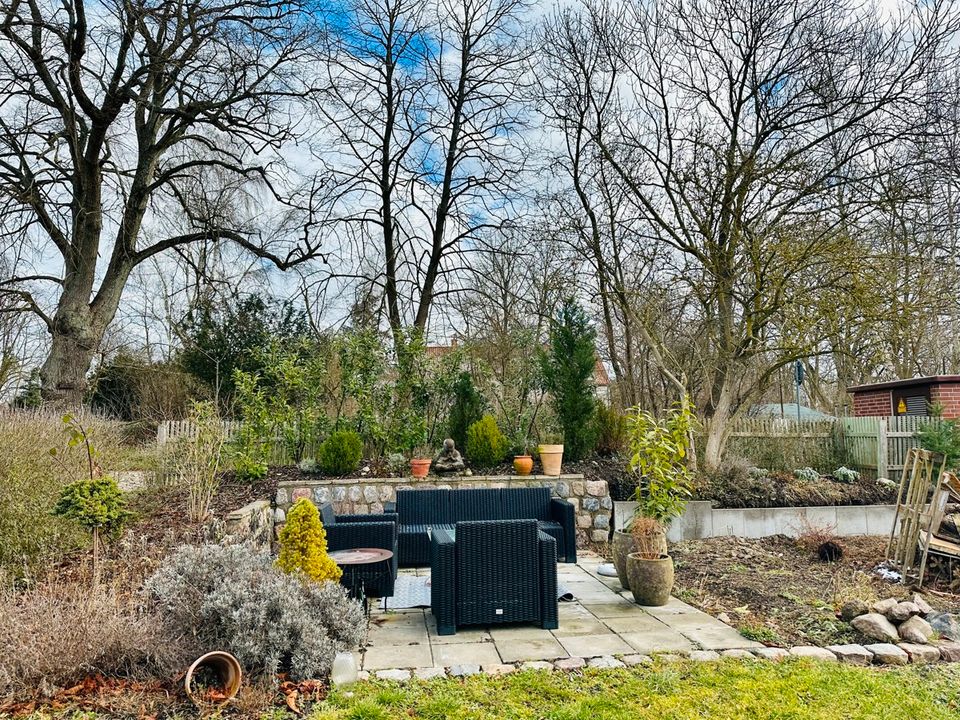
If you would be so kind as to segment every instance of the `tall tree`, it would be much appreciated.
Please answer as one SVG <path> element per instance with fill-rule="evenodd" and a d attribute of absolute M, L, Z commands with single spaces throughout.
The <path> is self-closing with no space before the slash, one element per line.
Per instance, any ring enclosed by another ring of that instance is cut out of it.
<path fill-rule="evenodd" d="M 327 142 L 319 146 L 318 157 L 329 164 L 338 188 L 330 213 L 341 222 L 345 238 L 339 267 L 326 277 L 331 282 L 346 276 L 373 288 L 384 304 L 385 316 L 395 336 L 406 324 L 425 330 L 435 301 L 460 289 L 449 277 L 465 269 L 464 256 L 485 232 L 500 226 L 509 215 L 508 198 L 516 190 L 524 159 L 515 138 L 523 119 L 521 95 L 526 48 L 520 24 L 525 0 L 357 0 L 339 15 L 328 62 L 330 94 L 317 106 L 329 129 Z"/>
<path fill-rule="evenodd" d="M 308 4 L 283 0 L 230 0 L 213 4 L 197 0 L 1 0 L 0 5 L 0 86 L 0 231 L 16 243 L 34 246 L 37 271 L 0 281 L 0 292 L 16 296 L 46 324 L 51 345 L 40 374 L 46 399 L 76 404 L 84 391 L 89 366 L 134 268 L 163 252 L 203 242 L 231 241 L 278 267 L 286 269 L 319 254 L 312 233 L 314 219 L 307 208 L 317 186 L 297 180 L 284 165 L 282 150 L 302 133 L 295 107 L 314 92 L 306 66 L 317 43 Z M 263 215 L 272 232 L 262 232 L 255 219 Z"/>
<path fill-rule="evenodd" d="M 720 461 L 732 421 L 768 384 L 781 366 L 818 351 L 802 326 L 812 293 L 832 291 L 847 272 L 831 261 L 842 253 L 850 218 L 864 213 L 864 203 L 837 191 L 871 171 L 866 161 L 882 149 L 924 134 L 932 128 L 923 108 L 936 98 L 939 79 L 957 71 L 958 10 L 949 0 L 907 4 L 902 13 L 889 15 L 857 3 L 820 0 L 757 0 L 745 3 L 728 0 L 635 0 L 601 7 L 597 12 L 616 16 L 599 27 L 607 54 L 622 76 L 611 122 L 590 126 L 592 142 L 621 179 L 648 224 L 648 232 L 670 252 L 663 274 L 685 287 L 699 309 L 691 320 L 701 335 L 703 388 L 696 402 L 705 417 L 704 464 L 714 468 Z M 591 94 L 591 105 L 597 109 L 605 98 Z"/>

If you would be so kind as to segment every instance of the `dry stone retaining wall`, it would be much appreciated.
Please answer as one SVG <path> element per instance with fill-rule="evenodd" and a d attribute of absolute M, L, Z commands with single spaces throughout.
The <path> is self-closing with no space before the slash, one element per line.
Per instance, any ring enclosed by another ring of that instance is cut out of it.
<path fill-rule="evenodd" d="M 575 506 L 578 542 L 603 542 L 607 541 L 613 507 L 606 480 L 587 480 L 580 473 L 556 477 L 542 476 L 474 476 L 415 480 L 411 478 L 371 478 L 349 479 L 328 478 L 288 480 L 279 482 L 276 497 L 275 521 L 278 525 L 285 522 L 286 512 L 295 501 L 301 498 L 311 499 L 316 504 L 331 503 L 338 514 L 374 514 L 383 512 L 385 502 L 395 502 L 397 489 L 435 489 L 500 488 L 542 486 L 550 487 L 554 496 L 570 501 Z"/>

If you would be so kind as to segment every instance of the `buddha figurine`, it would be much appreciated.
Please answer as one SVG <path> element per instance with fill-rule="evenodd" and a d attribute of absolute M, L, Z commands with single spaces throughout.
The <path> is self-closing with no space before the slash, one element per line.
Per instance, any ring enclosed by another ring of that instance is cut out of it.
<path fill-rule="evenodd" d="M 461 471 L 465 469 L 465 464 L 460 452 L 456 449 L 454 441 L 450 438 L 444 440 L 442 449 L 434 460 L 432 469 L 439 474 L 447 474 Z"/>

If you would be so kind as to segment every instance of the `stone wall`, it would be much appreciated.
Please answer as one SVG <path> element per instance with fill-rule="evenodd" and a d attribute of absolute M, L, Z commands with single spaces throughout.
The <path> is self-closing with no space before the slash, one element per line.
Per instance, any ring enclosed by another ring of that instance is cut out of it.
<path fill-rule="evenodd" d="M 223 520 L 222 537 L 221 542 L 228 543 L 247 543 L 261 547 L 269 547 L 272 539 L 273 519 L 273 511 L 269 500 L 257 500 L 227 514 Z"/>
<path fill-rule="evenodd" d="M 550 487 L 553 495 L 570 501 L 575 507 L 579 543 L 589 542 L 603 542 L 607 540 L 613 506 L 606 480 L 588 481 L 580 473 L 556 477 L 542 476 L 478 476 L 443 478 L 430 477 L 423 480 L 408 478 L 329 479 L 325 478 L 280 481 L 277 489 L 275 518 L 277 525 L 285 522 L 285 513 L 298 498 L 310 498 L 315 504 L 331 503 L 338 514 L 359 514 L 382 513 L 385 503 L 395 502 L 397 489 L 507 488 L 511 487 L 542 486 Z"/>

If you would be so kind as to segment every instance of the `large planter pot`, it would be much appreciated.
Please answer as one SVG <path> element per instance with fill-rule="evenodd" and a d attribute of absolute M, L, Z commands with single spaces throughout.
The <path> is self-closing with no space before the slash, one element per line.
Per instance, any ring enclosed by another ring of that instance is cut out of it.
<path fill-rule="evenodd" d="M 410 460 L 411 474 L 414 478 L 422 479 L 426 477 L 432 462 L 432 460 L 428 458 L 415 458 Z"/>
<path fill-rule="evenodd" d="M 562 459 L 564 446 L 561 444 L 545 444 L 539 446 L 539 453 L 543 474 L 549 476 L 559 476 L 561 473 Z"/>
<path fill-rule="evenodd" d="M 637 604 L 649 607 L 666 605 L 669 600 L 674 581 L 674 567 L 672 558 L 664 553 L 658 559 L 650 559 L 641 557 L 636 553 L 630 553 L 627 557 L 627 572 L 630 589 Z"/>
<path fill-rule="evenodd" d="M 515 474 L 519 476 L 529 476 L 533 467 L 533 458 L 529 455 L 519 455 L 514 457 L 513 464 Z"/>
<path fill-rule="evenodd" d="M 637 550 L 636 542 L 629 530 L 615 530 L 613 534 L 612 551 L 612 558 L 621 586 L 625 589 L 630 589 L 627 571 L 627 556 Z M 667 554 L 668 549 L 667 545 L 666 534 L 662 533 L 658 539 L 657 550 L 663 554 Z"/>

